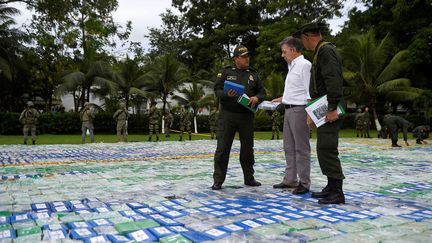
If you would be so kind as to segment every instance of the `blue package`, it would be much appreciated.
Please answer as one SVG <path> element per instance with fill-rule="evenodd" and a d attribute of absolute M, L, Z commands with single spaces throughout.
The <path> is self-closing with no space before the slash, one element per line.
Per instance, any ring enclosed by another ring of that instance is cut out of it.
<path fill-rule="evenodd" d="M 170 231 L 167 227 L 161 226 L 157 227 L 147 229 L 155 236 L 159 239 L 166 236 L 175 234 L 174 232 Z"/>
<path fill-rule="evenodd" d="M 191 230 L 182 226 L 168 226 L 167 228 L 171 231 L 176 233 L 180 233 L 189 231 Z"/>
<path fill-rule="evenodd" d="M 30 214 L 30 215 L 33 220 L 44 219 L 49 219 L 51 217 L 51 213 L 47 212 L 33 212 L 31 213 Z"/>
<path fill-rule="evenodd" d="M 49 209 L 49 204 L 47 203 L 32 203 L 31 206 L 32 210 L 34 211 L 46 209 Z"/>
<path fill-rule="evenodd" d="M 92 211 L 99 213 L 106 213 L 111 211 L 113 210 L 109 207 L 98 207 L 96 208 L 92 208 Z"/>
<path fill-rule="evenodd" d="M 54 231 L 58 230 L 62 230 L 66 231 L 67 229 L 67 227 L 63 224 L 50 224 L 48 225 L 44 225 L 43 228 L 45 230 Z"/>
<path fill-rule="evenodd" d="M 256 228 L 261 226 L 264 224 L 262 224 L 250 219 L 245 220 L 239 221 L 238 221 L 234 223 L 234 224 L 242 227 L 246 229 L 247 230 L 251 229 L 252 228 Z"/>
<path fill-rule="evenodd" d="M 70 222 L 67 224 L 70 229 L 86 228 L 91 228 L 91 225 L 86 222 Z"/>
<path fill-rule="evenodd" d="M 213 228 L 213 229 L 208 230 L 203 233 L 205 235 L 215 240 L 223 238 L 229 235 L 230 233 L 223 230 L 217 228 Z"/>
<path fill-rule="evenodd" d="M 96 219 L 92 220 L 88 221 L 88 222 L 92 227 L 105 226 L 110 226 L 114 225 L 110 220 L 106 219 Z"/>
<path fill-rule="evenodd" d="M 101 242 L 107 242 L 108 240 L 109 239 L 105 236 L 103 235 L 100 235 L 91 237 L 84 238 L 82 239 L 84 243 L 88 243 Z"/>
<path fill-rule="evenodd" d="M 147 215 L 154 214 L 157 212 L 149 208 L 138 208 L 140 209 L 135 209 L 134 211 L 142 215 Z"/>
<path fill-rule="evenodd" d="M 124 211 L 119 211 L 120 214 L 125 217 L 129 217 L 138 215 L 138 213 L 132 210 L 122 210 Z"/>
<path fill-rule="evenodd" d="M 8 224 L 10 221 L 8 216 L 0 216 L 0 224 Z"/>
<path fill-rule="evenodd" d="M 17 214 L 13 214 L 10 218 L 10 222 L 13 223 L 23 222 L 31 220 L 27 213 L 21 213 Z"/>
<path fill-rule="evenodd" d="M 127 237 L 138 242 L 152 242 L 157 240 L 157 238 L 147 230 L 145 229 L 141 229 L 143 230 L 140 230 L 127 234 Z"/>
<path fill-rule="evenodd" d="M 188 231 L 190 232 L 184 232 L 180 234 L 195 243 L 199 243 L 200 242 L 213 240 L 214 239 L 200 232 L 192 231 Z"/>
<path fill-rule="evenodd" d="M 130 242 L 131 240 L 125 236 L 119 235 L 107 235 L 108 239 L 113 243 L 121 243 Z"/>
<path fill-rule="evenodd" d="M 164 226 L 183 226 L 185 225 L 181 223 L 173 220 L 169 218 L 158 218 L 154 220 L 156 221 L 160 224 Z"/>
<path fill-rule="evenodd" d="M 227 224 L 229 225 L 225 225 L 217 227 L 217 228 L 227 232 L 239 232 L 247 230 L 247 228 L 241 225 L 233 224 Z"/>
<path fill-rule="evenodd" d="M 224 92 L 228 92 L 230 90 L 235 90 L 236 94 L 239 96 L 243 95 L 245 87 L 244 85 L 239 84 L 229 81 L 225 81 L 224 84 Z"/>
<path fill-rule="evenodd" d="M 130 202 L 132 203 L 127 203 L 127 207 L 128 206 L 132 209 L 148 208 L 148 205 L 142 203 L 134 202 Z"/>
<path fill-rule="evenodd" d="M 14 239 L 16 238 L 16 234 L 14 229 L 10 229 L 8 230 L 4 230 L 0 231 L 0 239 Z"/>
<path fill-rule="evenodd" d="M 43 236 L 44 234 L 44 240 L 47 239 L 52 240 L 56 240 L 65 239 L 67 236 L 66 230 L 44 230 Z"/>
<path fill-rule="evenodd" d="M 186 216 L 187 214 L 186 212 L 182 211 L 181 212 L 172 210 L 171 211 L 161 212 L 160 214 L 166 217 L 173 218 L 177 218 Z"/>
<path fill-rule="evenodd" d="M 97 235 L 94 231 L 89 228 L 78 228 L 76 229 L 72 229 L 70 232 L 70 236 L 72 239 L 83 240 L 81 239 L 92 237 Z"/>

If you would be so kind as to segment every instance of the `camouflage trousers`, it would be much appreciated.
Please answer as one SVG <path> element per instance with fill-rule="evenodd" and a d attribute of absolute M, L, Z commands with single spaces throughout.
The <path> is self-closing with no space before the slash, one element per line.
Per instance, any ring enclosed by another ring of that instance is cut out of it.
<path fill-rule="evenodd" d="M 24 143 L 27 144 L 28 136 L 29 131 L 31 131 L 31 134 L 33 143 L 35 143 L 36 139 L 36 125 L 34 124 L 26 124 L 25 126 L 24 124 L 23 131 L 24 139 Z"/>
<path fill-rule="evenodd" d="M 149 133 L 150 137 L 154 134 L 152 133 L 156 134 L 157 137 L 159 137 L 159 124 L 157 123 L 150 123 L 149 126 Z"/>
<path fill-rule="evenodd" d="M 189 134 L 189 138 L 191 141 L 191 135 L 192 131 L 191 127 L 191 123 L 185 123 L 187 124 L 182 123 L 181 125 L 180 123 L 180 140 L 182 140 L 183 136 L 183 132 L 187 131 L 186 132 Z"/>
<path fill-rule="evenodd" d="M 86 135 L 87 130 L 88 130 L 90 135 L 90 140 L 92 144 L 94 141 L 94 127 L 92 122 L 88 121 L 84 121 L 83 123 L 82 121 L 82 128 L 81 126 L 82 134 L 82 141 L 83 145 L 85 143 Z"/>
<path fill-rule="evenodd" d="M 118 120 L 116 129 L 118 141 L 122 141 L 127 142 L 127 138 L 128 134 L 127 129 L 127 120 Z"/>

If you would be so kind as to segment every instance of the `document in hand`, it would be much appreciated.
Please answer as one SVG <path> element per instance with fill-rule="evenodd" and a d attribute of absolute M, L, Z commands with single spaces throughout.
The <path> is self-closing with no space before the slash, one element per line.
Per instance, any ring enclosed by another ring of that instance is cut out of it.
<path fill-rule="evenodd" d="M 328 104 L 327 97 L 326 95 L 312 101 L 307 104 L 306 111 L 317 127 L 319 127 L 326 123 L 325 118 L 326 114 L 328 110 Z M 340 104 L 338 104 L 337 109 L 339 116 L 341 116 L 345 114 L 345 110 L 343 108 Z"/>
<path fill-rule="evenodd" d="M 257 105 L 255 105 L 252 107 L 251 107 L 248 105 L 250 100 L 249 96 L 245 94 L 244 94 L 238 98 L 237 102 L 243 106 L 247 108 L 253 112 L 256 112 L 257 110 Z"/>
<path fill-rule="evenodd" d="M 235 83 L 230 81 L 224 81 L 224 92 L 228 92 L 230 90 L 235 90 L 237 94 L 238 95 L 240 96 L 244 94 L 244 90 L 245 86 L 240 84 Z"/>
<path fill-rule="evenodd" d="M 267 110 L 276 110 L 277 108 L 281 103 L 279 102 L 264 101 L 258 105 L 258 109 Z"/>

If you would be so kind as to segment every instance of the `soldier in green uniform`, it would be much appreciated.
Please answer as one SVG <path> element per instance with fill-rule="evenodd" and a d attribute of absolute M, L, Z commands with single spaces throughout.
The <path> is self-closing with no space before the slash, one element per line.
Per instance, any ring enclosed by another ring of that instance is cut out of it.
<path fill-rule="evenodd" d="M 165 137 L 170 137 L 170 130 L 172 126 L 174 118 L 172 114 L 168 108 L 165 112 L 164 119 L 164 123 Z"/>
<path fill-rule="evenodd" d="M 364 135 L 364 117 L 362 112 L 361 109 L 357 109 L 355 117 L 356 136 L 357 137 L 363 137 Z"/>
<path fill-rule="evenodd" d="M 90 135 L 90 140 L 92 144 L 94 141 L 94 130 L 93 121 L 95 117 L 95 114 L 93 110 L 90 106 L 90 103 L 86 102 L 84 103 L 84 107 L 80 112 L 80 119 L 82 123 L 82 128 L 81 126 L 82 134 L 82 141 L 83 145 L 85 143 L 86 135 L 87 130 L 88 130 Z"/>
<path fill-rule="evenodd" d="M 213 190 L 220 190 L 225 180 L 227 171 L 230 152 L 236 131 L 239 133 L 241 147 L 240 150 L 240 161 L 244 177 L 244 184 L 250 186 L 261 186 L 261 183 L 255 180 L 253 166 L 255 162 L 253 148 L 254 144 L 254 113 L 245 107 L 237 103 L 238 95 L 235 90 L 231 89 L 226 92 L 224 90 L 224 81 L 230 81 L 244 86 L 244 91 L 250 98 L 249 106 L 253 107 L 264 100 L 265 96 L 265 91 L 256 71 L 249 67 L 250 59 L 248 50 L 245 46 L 239 45 L 234 49 L 233 57 L 234 65 L 225 67 L 218 73 L 214 88 L 215 93 L 219 100 L 220 104 L 220 112 L 218 120 L 218 134 L 217 147 L 214 158 L 214 171 L 213 175 L 214 183 L 212 187 Z"/>
<path fill-rule="evenodd" d="M 37 120 L 39 117 L 39 112 L 35 109 L 33 107 L 34 105 L 32 101 L 27 101 L 27 106 L 21 114 L 19 118 L 20 123 L 23 124 L 24 145 L 25 144 L 27 144 L 28 136 L 28 132 L 31 131 L 32 140 L 32 144 L 35 145 L 36 143 L 36 128 Z"/>
<path fill-rule="evenodd" d="M 213 107 L 213 108 L 209 115 L 209 124 L 211 136 L 211 139 L 214 139 L 216 137 L 217 140 L 217 134 L 216 136 L 217 130 L 217 120 L 219 115 L 217 109 L 217 107 Z"/>
<path fill-rule="evenodd" d="M 384 117 L 383 122 L 386 126 L 390 135 L 390 136 L 392 143 L 392 147 L 401 147 L 401 146 L 397 144 L 398 140 L 398 129 L 400 129 L 403 131 L 403 135 L 406 146 L 409 146 L 408 140 L 408 136 L 407 136 L 409 127 L 410 128 L 413 124 L 406 120 L 401 117 L 389 114 L 386 114 Z"/>
<path fill-rule="evenodd" d="M 328 105 L 325 119 L 326 123 L 317 129 L 317 154 L 320 167 L 323 174 L 327 176 L 328 183 L 322 191 L 312 193 L 312 197 L 316 198 L 320 198 L 319 204 L 334 204 L 345 203 L 345 198 L 342 188 L 344 176 L 339 157 L 338 147 L 339 131 L 342 123 L 337 112 L 337 106 L 342 98 L 343 77 L 342 76 L 342 60 L 334 45 L 322 39 L 321 32 L 327 28 L 326 24 L 318 23 L 310 23 L 301 27 L 301 29 L 294 34 L 294 37 L 300 37 L 306 50 L 314 51 L 311 73 L 310 94 L 312 99 L 327 95 Z M 312 124 L 311 120 L 308 116 L 308 124 Z"/>
<path fill-rule="evenodd" d="M 367 106 L 363 108 L 363 118 L 364 124 L 363 122 L 364 136 L 366 138 L 371 138 L 370 135 L 370 128 L 371 124 L 369 110 Z"/>
<path fill-rule="evenodd" d="M 278 141 L 279 139 L 279 129 L 281 121 L 281 116 L 278 110 L 274 110 L 271 117 L 272 123 L 272 140 L 274 140 L 275 133 L 277 136 Z"/>
<path fill-rule="evenodd" d="M 126 107 L 126 104 L 122 102 L 119 105 L 119 109 L 114 113 L 113 117 L 114 119 L 117 123 L 116 131 L 117 133 L 118 142 L 125 141 L 123 142 L 127 142 L 127 136 L 128 134 L 127 129 L 129 113 Z"/>
<path fill-rule="evenodd" d="M 180 119 L 180 136 L 179 141 L 183 141 L 183 132 L 187 132 L 189 136 L 189 140 L 191 140 L 192 126 L 192 114 L 189 110 L 189 106 L 187 105 L 186 105 L 180 109 L 180 115 L 179 113 Z"/>
<path fill-rule="evenodd" d="M 160 112 L 158 108 L 157 110 L 156 104 L 157 104 L 154 100 L 152 103 L 151 101 L 151 106 L 149 110 L 149 136 L 148 141 L 151 141 L 153 133 L 157 134 L 156 135 L 156 141 L 159 141 L 159 130 Z"/>

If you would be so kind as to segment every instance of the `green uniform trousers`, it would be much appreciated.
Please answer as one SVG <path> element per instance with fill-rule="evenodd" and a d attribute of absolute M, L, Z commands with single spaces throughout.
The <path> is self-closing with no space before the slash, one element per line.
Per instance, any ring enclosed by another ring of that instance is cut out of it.
<path fill-rule="evenodd" d="M 217 147 L 214 158 L 214 171 L 213 178 L 215 183 L 223 183 L 226 177 L 230 153 L 235 134 L 237 131 L 239 134 L 241 147 L 240 150 L 240 161 L 244 177 L 244 182 L 247 183 L 254 180 L 254 171 L 253 166 L 255 162 L 254 159 L 254 153 L 253 149 L 254 143 L 254 114 L 250 112 L 246 113 L 237 113 L 221 110 L 218 122 L 218 128 L 217 135 L 218 133 Z"/>
<path fill-rule="evenodd" d="M 343 174 L 340 160 L 338 156 L 339 155 L 338 148 L 339 132 L 342 122 L 340 118 L 334 122 L 325 124 L 317 128 L 317 154 L 319 163 L 322 173 L 328 177 L 335 179 L 341 179 L 341 180 L 345 178 Z"/>

